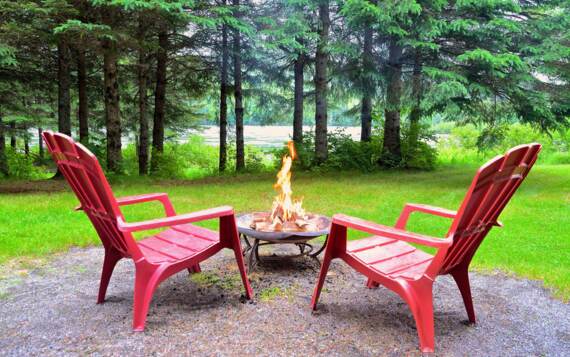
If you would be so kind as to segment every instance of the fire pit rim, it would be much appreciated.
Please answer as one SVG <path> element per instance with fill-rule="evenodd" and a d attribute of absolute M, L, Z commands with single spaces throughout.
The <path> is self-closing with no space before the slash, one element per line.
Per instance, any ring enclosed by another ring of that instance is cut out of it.
<path fill-rule="evenodd" d="M 281 231 L 275 232 L 268 232 L 255 230 L 248 225 L 251 223 L 252 218 L 255 213 L 266 213 L 261 211 L 257 211 L 255 212 L 243 213 L 236 215 L 236 219 L 239 232 L 249 237 L 269 241 L 274 241 L 294 239 L 297 238 L 301 240 L 309 240 L 321 236 L 329 234 L 332 220 L 326 216 L 318 214 L 313 214 L 324 222 L 325 228 L 317 231 L 301 231 L 285 232 Z"/>

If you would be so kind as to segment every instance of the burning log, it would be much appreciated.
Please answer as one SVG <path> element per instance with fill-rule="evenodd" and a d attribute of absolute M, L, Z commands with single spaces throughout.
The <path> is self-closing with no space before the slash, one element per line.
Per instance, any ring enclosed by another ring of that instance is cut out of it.
<path fill-rule="evenodd" d="M 282 166 L 277 175 L 277 181 L 273 187 L 280 193 L 275 197 L 270 214 L 267 212 L 258 212 L 254 214 L 250 227 L 258 231 L 271 232 L 277 232 L 281 231 L 286 232 L 309 232 L 318 230 L 318 216 L 306 213 L 302 206 L 302 199 L 294 200 L 291 185 L 291 170 L 293 161 L 297 156 L 293 141 L 288 142 L 289 155 L 284 156 L 282 162 Z"/>

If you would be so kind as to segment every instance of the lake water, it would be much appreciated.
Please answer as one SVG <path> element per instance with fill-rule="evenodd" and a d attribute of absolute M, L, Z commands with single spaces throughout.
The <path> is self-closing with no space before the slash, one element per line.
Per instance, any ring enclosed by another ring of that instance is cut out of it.
<path fill-rule="evenodd" d="M 260 147 L 279 147 L 292 138 L 293 130 L 292 126 L 260 126 L 246 125 L 244 128 L 244 140 L 246 145 L 252 145 Z M 217 146 L 219 143 L 219 126 L 203 126 L 198 130 L 189 130 L 189 132 L 181 137 L 181 141 L 186 141 L 188 135 L 194 134 L 202 136 L 208 145 Z M 329 126 L 327 131 L 332 132 L 338 130 L 342 130 L 349 135 L 355 140 L 360 140 L 360 127 L 349 127 Z M 235 128 L 229 126 L 228 131 L 229 137 L 228 141 L 235 141 Z M 314 126 L 304 126 L 302 131 L 314 131 Z"/>

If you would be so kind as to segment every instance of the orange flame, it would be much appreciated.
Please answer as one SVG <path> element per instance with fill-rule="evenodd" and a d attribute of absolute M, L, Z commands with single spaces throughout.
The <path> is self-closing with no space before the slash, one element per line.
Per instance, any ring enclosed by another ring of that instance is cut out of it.
<path fill-rule="evenodd" d="M 292 196 L 293 192 L 291 186 L 291 169 L 293 160 L 296 159 L 297 155 L 293 141 L 289 141 L 287 145 L 290 155 L 285 155 L 282 160 L 282 166 L 277 175 L 277 181 L 273 187 L 280 193 L 274 200 L 271 215 L 271 219 L 273 222 L 276 218 L 280 218 L 284 221 L 292 221 L 305 215 L 304 209 L 302 207 L 302 200 L 293 200 Z"/>

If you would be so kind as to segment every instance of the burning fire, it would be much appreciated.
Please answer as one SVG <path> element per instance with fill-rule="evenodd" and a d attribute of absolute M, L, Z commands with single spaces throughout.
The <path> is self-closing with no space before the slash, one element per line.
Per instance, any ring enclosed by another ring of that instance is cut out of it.
<path fill-rule="evenodd" d="M 288 144 L 289 155 L 285 155 L 282 160 L 282 166 L 277 175 L 277 180 L 273 187 L 280 193 L 275 198 L 273 202 L 271 213 L 265 212 L 260 212 L 254 213 L 251 228 L 261 231 L 271 232 L 282 231 L 286 232 L 307 231 L 318 231 L 318 216 L 306 213 L 302 206 L 302 199 L 294 200 L 292 196 L 293 192 L 291 186 L 291 170 L 293 161 L 297 156 L 293 141 L 289 141 Z"/>
<path fill-rule="evenodd" d="M 282 166 L 277 175 L 277 181 L 273 187 L 280 193 L 274 200 L 270 217 L 273 222 L 278 218 L 285 222 L 288 221 L 294 221 L 305 216 L 305 212 L 302 206 L 302 200 L 293 200 L 292 196 L 293 192 L 291 186 L 291 169 L 293 160 L 295 160 L 297 156 L 293 140 L 289 141 L 288 144 L 289 155 L 285 155 L 282 160 Z"/>

